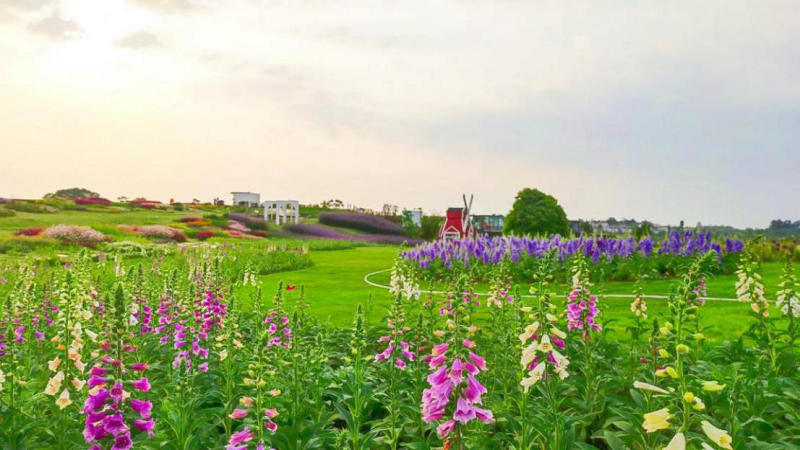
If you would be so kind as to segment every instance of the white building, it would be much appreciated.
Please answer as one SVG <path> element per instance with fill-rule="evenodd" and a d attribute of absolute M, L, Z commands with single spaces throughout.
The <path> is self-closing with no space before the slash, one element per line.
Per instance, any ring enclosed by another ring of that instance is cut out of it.
<path fill-rule="evenodd" d="M 410 216 L 411 221 L 413 222 L 416 227 L 421 227 L 421 219 L 423 214 L 421 209 L 417 208 L 419 209 L 404 210 L 403 212 L 404 214 L 408 213 Z"/>
<path fill-rule="evenodd" d="M 260 194 L 256 193 L 248 192 L 232 192 L 233 198 L 233 206 L 260 207 Z"/>
<path fill-rule="evenodd" d="M 295 200 L 269 200 L 264 202 L 264 219 L 268 221 L 273 221 L 277 225 L 292 223 L 296 224 L 299 223 L 299 202 Z"/>

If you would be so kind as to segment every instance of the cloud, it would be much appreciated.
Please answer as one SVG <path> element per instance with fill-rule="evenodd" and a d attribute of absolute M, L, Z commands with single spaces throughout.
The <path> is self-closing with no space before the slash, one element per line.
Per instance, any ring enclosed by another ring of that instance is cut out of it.
<path fill-rule="evenodd" d="M 134 5 L 162 12 L 172 13 L 177 12 L 185 12 L 192 11 L 199 8 L 200 6 L 197 1 L 189 0 L 131 0 Z"/>
<path fill-rule="evenodd" d="M 30 11 L 39 9 L 43 7 L 54 3 L 54 0 L 0 0 L 0 7 L 7 7 Z"/>
<path fill-rule="evenodd" d="M 115 41 L 114 44 L 119 47 L 134 49 L 143 49 L 161 46 L 161 41 L 153 34 L 146 31 L 137 31 Z"/>
<path fill-rule="evenodd" d="M 53 40 L 62 41 L 71 39 L 77 36 L 81 30 L 77 22 L 69 19 L 64 19 L 61 15 L 60 11 L 56 10 L 50 15 L 40 21 L 29 24 L 29 29 L 33 32 L 43 35 Z"/>

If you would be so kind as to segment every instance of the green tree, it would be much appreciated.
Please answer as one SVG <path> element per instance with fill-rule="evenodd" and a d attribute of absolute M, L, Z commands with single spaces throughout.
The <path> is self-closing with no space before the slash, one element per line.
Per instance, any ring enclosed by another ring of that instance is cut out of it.
<path fill-rule="evenodd" d="M 429 241 L 434 240 L 438 237 L 441 226 L 444 220 L 443 216 L 426 216 L 428 215 L 422 217 L 421 222 L 421 227 L 419 231 L 420 237 L 421 238 Z"/>
<path fill-rule="evenodd" d="M 518 193 L 511 211 L 506 218 L 503 233 L 521 235 L 538 235 L 559 234 L 563 236 L 569 235 L 569 224 L 566 214 L 555 198 L 536 189 L 526 188 Z"/>
<path fill-rule="evenodd" d="M 59 190 L 54 193 L 48 193 L 43 197 L 47 199 L 55 197 L 69 199 L 88 198 L 92 198 L 101 197 L 98 193 L 87 189 L 81 188 L 70 188 L 68 189 L 63 189 Z"/>

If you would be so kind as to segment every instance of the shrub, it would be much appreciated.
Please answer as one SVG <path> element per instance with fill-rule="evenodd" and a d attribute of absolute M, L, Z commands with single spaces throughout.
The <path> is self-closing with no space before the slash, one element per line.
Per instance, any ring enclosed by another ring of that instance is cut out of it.
<path fill-rule="evenodd" d="M 140 199 L 135 199 L 129 202 L 131 206 L 143 208 L 148 209 L 153 209 L 162 203 L 158 201 L 146 200 L 148 199 L 138 198 Z"/>
<path fill-rule="evenodd" d="M 25 228 L 27 229 L 22 229 L 18 230 L 13 234 L 16 236 L 38 236 L 44 232 L 44 229 L 36 228 Z"/>
<path fill-rule="evenodd" d="M 251 231 L 250 229 L 241 222 L 234 220 L 229 220 L 228 222 L 227 229 L 241 233 L 247 233 Z"/>
<path fill-rule="evenodd" d="M 207 220 L 217 227 L 223 228 L 228 225 L 228 220 L 226 216 L 222 215 L 208 214 L 203 217 L 206 221 Z"/>
<path fill-rule="evenodd" d="M 209 226 L 211 225 L 211 222 L 202 219 L 198 219 L 198 220 L 187 222 L 186 225 L 190 227 L 195 227 L 197 228 Z"/>
<path fill-rule="evenodd" d="M 180 222 L 183 223 L 188 223 L 197 221 L 201 220 L 203 220 L 197 217 L 189 216 L 191 217 L 183 217 L 177 220 Z"/>
<path fill-rule="evenodd" d="M 180 230 L 171 227 L 160 225 L 134 226 L 127 225 L 118 225 L 117 229 L 137 234 L 147 238 L 160 239 L 168 239 L 177 242 L 186 242 L 186 235 Z"/>
<path fill-rule="evenodd" d="M 202 230 L 197 233 L 195 237 L 199 240 L 204 241 L 216 235 L 217 234 L 213 231 L 209 230 Z"/>
<path fill-rule="evenodd" d="M 318 217 L 319 222 L 326 225 L 336 226 L 372 233 L 397 235 L 401 235 L 405 232 L 400 225 L 385 218 L 369 214 L 355 213 L 329 212 L 321 212 Z"/>
<path fill-rule="evenodd" d="M 173 204 L 173 209 L 176 211 L 184 211 L 185 209 L 185 207 L 183 203 L 177 203 Z"/>
<path fill-rule="evenodd" d="M 15 203 L 10 203 L 5 206 L 8 209 L 14 210 L 19 212 L 34 213 L 39 214 L 54 213 L 58 212 L 58 208 L 52 206 L 46 205 L 40 205 L 35 203 L 27 202 L 13 202 Z"/>
<path fill-rule="evenodd" d="M 109 206 L 111 205 L 111 201 L 107 199 L 99 197 L 88 197 L 86 198 L 76 198 L 73 200 L 75 204 L 82 205 L 94 205 Z"/>
<path fill-rule="evenodd" d="M 85 246 L 93 246 L 98 243 L 108 240 L 104 234 L 86 226 L 64 225 L 56 225 L 45 230 L 41 236 L 52 238 L 65 243 L 77 244 Z"/>
<path fill-rule="evenodd" d="M 17 214 L 13 211 L 5 208 L 0 208 L 0 218 L 7 217 L 12 217 L 16 215 Z"/>
<path fill-rule="evenodd" d="M 175 228 L 159 225 L 149 225 L 147 226 L 138 227 L 138 234 L 145 237 L 152 238 L 158 238 L 169 239 L 178 242 L 186 242 L 186 235 L 181 231 Z"/>

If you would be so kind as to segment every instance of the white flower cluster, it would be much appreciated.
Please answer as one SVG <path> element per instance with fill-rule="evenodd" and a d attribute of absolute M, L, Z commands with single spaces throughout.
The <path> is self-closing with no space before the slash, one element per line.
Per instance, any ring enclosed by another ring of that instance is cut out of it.
<path fill-rule="evenodd" d="M 741 264 L 737 271 L 738 279 L 736 283 L 736 294 L 739 301 L 751 303 L 751 307 L 756 314 L 761 314 L 765 317 L 769 317 L 768 303 L 764 294 L 764 287 L 761 275 L 754 271 L 747 262 Z"/>
<path fill-rule="evenodd" d="M 534 385 L 545 377 L 548 364 L 562 380 L 569 376 L 567 369 L 570 363 L 567 357 L 556 350 L 556 347 L 563 348 L 566 334 L 555 326 L 557 318 L 549 313 L 546 316 L 547 323 L 543 326 L 537 321 L 527 326 L 519 338 L 523 345 L 531 338 L 530 344 L 523 349 L 520 362 L 524 369 L 528 371 L 528 376 L 522 379 L 520 383 L 523 387 L 525 394 Z M 523 308 L 523 311 L 528 310 L 531 308 Z M 541 337 L 538 333 L 542 333 Z"/>
<path fill-rule="evenodd" d="M 795 318 L 800 317 L 800 298 L 799 298 L 797 282 L 791 264 L 787 264 L 780 286 L 781 290 L 777 291 L 777 299 L 776 306 L 781 310 L 784 315 L 790 315 Z"/>
<path fill-rule="evenodd" d="M 408 277 L 403 273 L 401 268 L 397 264 L 393 267 L 390 282 L 390 293 L 395 296 L 402 294 L 405 299 L 410 300 L 416 300 L 420 298 L 421 292 L 419 286 L 412 277 Z"/>

